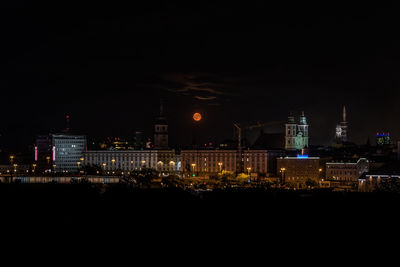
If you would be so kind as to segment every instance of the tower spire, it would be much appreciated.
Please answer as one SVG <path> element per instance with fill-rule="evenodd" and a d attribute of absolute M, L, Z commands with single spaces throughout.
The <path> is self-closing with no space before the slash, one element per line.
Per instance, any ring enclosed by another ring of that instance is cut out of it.
<path fill-rule="evenodd" d="M 343 106 L 343 122 L 346 122 L 346 108 L 347 107 Z"/>

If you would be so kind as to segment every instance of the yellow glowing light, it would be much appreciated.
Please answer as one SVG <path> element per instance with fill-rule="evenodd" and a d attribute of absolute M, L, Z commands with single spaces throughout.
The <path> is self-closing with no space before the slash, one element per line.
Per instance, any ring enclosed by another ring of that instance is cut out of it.
<path fill-rule="evenodd" d="M 202 117 L 203 116 L 199 113 L 195 113 L 193 116 L 193 119 L 198 122 L 201 121 Z"/>

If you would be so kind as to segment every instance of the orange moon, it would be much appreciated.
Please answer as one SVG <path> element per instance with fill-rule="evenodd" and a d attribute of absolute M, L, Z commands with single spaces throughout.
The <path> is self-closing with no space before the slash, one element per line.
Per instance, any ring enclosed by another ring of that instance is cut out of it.
<path fill-rule="evenodd" d="M 203 118 L 202 117 L 200 113 L 196 113 L 193 115 L 193 119 L 198 122 L 199 121 Z"/>

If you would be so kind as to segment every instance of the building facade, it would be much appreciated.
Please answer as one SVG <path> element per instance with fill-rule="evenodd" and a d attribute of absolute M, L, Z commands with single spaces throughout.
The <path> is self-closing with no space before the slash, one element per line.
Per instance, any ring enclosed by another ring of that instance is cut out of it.
<path fill-rule="evenodd" d="M 307 124 L 307 120 L 303 112 L 302 111 L 302 115 L 300 117 L 299 123 L 296 123 L 294 118 L 295 117 L 291 116 L 288 117 L 288 121 L 285 125 L 285 149 L 288 150 L 300 150 L 308 147 L 309 145 L 309 125 Z"/>
<path fill-rule="evenodd" d="M 57 172 L 75 173 L 79 171 L 81 159 L 87 147 L 87 141 L 85 135 L 55 134 L 51 135 L 52 143 L 52 157 L 53 169 Z"/>
<path fill-rule="evenodd" d="M 238 159 L 240 156 L 238 150 L 228 150 L 212 149 L 208 150 L 203 149 L 203 150 L 181 150 L 182 171 L 183 177 L 197 176 L 206 177 L 219 174 L 223 171 L 235 173 L 239 172 Z M 245 173 L 252 174 L 267 174 L 274 171 L 270 169 L 275 166 L 271 165 L 269 170 L 269 159 L 276 154 L 272 151 L 264 150 L 243 150 L 242 155 L 243 169 Z"/>
<path fill-rule="evenodd" d="M 101 150 L 91 150 L 84 153 L 82 166 L 88 166 L 97 167 L 107 172 L 128 172 L 145 168 L 150 168 L 166 174 L 179 172 L 181 167 L 180 156 L 173 150 L 121 150 L 117 151 Z"/>
<path fill-rule="evenodd" d="M 290 185 L 294 187 L 300 188 L 305 187 L 305 183 L 309 180 L 319 183 L 320 179 L 323 178 L 324 172 L 324 167 L 320 157 L 309 157 L 305 155 L 300 155 L 296 157 L 282 157 L 277 159 L 277 166 L 281 180 L 281 184 L 285 184 Z"/>
<path fill-rule="evenodd" d="M 358 180 L 358 191 L 361 192 L 372 192 L 377 190 L 386 191 L 390 190 L 390 183 L 393 183 L 393 181 L 399 182 L 400 180 L 400 173 L 396 173 L 398 174 L 369 174 L 362 177 Z"/>
<path fill-rule="evenodd" d="M 87 145 L 86 137 L 83 135 L 59 134 L 50 134 L 48 135 L 37 136 L 34 149 L 34 155 L 35 169 L 39 172 L 46 171 L 66 172 L 71 173 L 78 172 L 79 167 L 78 163 L 82 157 Z"/>
<path fill-rule="evenodd" d="M 347 184 L 358 183 L 358 179 L 365 173 L 369 171 L 369 161 L 365 158 L 358 158 L 360 159 L 343 160 L 339 160 L 326 163 L 326 174 L 325 179 L 328 181 L 338 182 L 343 184 Z"/>

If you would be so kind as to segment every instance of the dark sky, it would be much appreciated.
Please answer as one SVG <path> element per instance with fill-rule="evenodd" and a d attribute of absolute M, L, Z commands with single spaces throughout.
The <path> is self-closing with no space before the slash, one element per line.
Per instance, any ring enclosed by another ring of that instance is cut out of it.
<path fill-rule="evenodd" d="M 242 123 L 284 121 L 290 112 L 297 114 L 304 110 L 308 118 L 312 144 L 327 144 L 333 139 L 335 124 L 340 121 L 342 106 L 346 104 L 350 126 L 350 138 L 357 143 L 365 143 L 368 136 L 372 138 L 377 131 L 390 131 L 396 140 L 400 138 L 399 107 L 400 92 L 399 25 L 398 7 L 387 2 L 381 5 L 350 5 L 345 1 L 294 3 L 280 0 L 280 4 L 271 4 L 266 1 L 244 1 L 236 5 L 229 1 L 151 1 L 140 4 L 125 4 L 116 1 L 84 3 L 77 1 L 60 2 L 56 1 L 11 1 L 0 4 L 1 39 L 0 82 L 1 94 L 0 117 L 3 146 L 20 147 L 30 144 L 36 134 L 62 128 L 64 114 L 69 113 L 72 118 L 72 127 L 91 136 L 129 136 L 136 130 L 144 130 L 150 135 L 160 98 L 166 98 L 172 143 L 190 143 L 193 130 L 192 113 L 196 111 L 203 113 L 204 119 L 199 127 L 198 138 L 203 141 L 218 141 L 232 137 L 234 120 Z M 275 125 L 270 131 L 283 130 Z"/>

